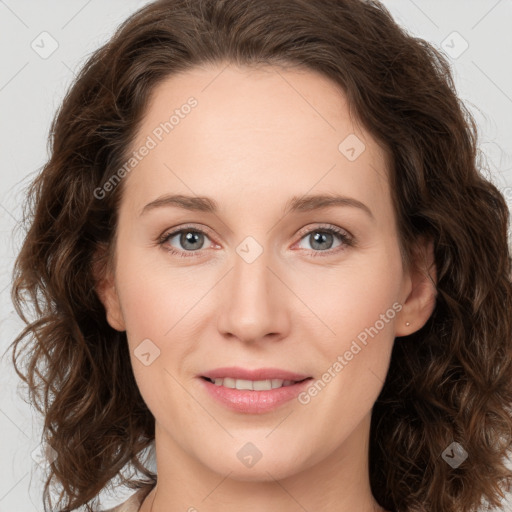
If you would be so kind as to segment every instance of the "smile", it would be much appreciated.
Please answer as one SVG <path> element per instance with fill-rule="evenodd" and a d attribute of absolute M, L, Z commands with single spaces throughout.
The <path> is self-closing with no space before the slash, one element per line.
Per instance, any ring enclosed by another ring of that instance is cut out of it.
<path fill-rule="evenodd" d="M 217 386 L 221 386 L 232 389 L 261 391 L 275 389 L 292 385 L 303 381 L 298 381 L 277 379 L 255 380 L 236 379 L 228 377 L 224 378 L 206 379 L 213 383 Z"/>

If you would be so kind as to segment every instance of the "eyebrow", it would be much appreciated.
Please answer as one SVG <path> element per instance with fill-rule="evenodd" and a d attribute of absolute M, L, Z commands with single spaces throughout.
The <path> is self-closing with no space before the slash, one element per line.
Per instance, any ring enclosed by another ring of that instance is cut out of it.
<path fill-rule="evenodd" d="M 361 209 L 373 219 L 375 218 L 369 207 L 360 201 L 354 198 L 333 194 L 320 194 L 316 195 L 293 196 L 286 204 L 283 211 L 284 215 L 294 212 L 303 212 L 322 209 L 336 206 L 341 207 L 351 207 Z M 176 207 L 190 211 L 196 211 L 208 213 L 215 213 L 219 210 L 217 202 L 211 198 L 199 196 L 189 196 L 188 195 L 164 195 L 156 199 L 145 205 L 140 214 L 141 216 L 151 210 L 162 207 Z"/>

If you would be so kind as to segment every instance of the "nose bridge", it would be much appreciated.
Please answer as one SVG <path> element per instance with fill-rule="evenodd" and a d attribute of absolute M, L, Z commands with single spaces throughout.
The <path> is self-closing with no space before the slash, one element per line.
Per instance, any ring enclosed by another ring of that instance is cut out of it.
<path fill-rule="evenodd" d="M 267 334 L 282 334 L 288 327 L 286 307 L 279 281 L 268 267 L 272 267 L 270 255 L 262 247 L 258 248 L 250 239 L 247 243 L 242 242 L 238 247 L 234 260 L 233 269 L 226 288 L 224 292 L 226 296 L 220 298 L 222 311 L 219 321 L 219 329 L 225 334 L 229 333 L 242 340 L 256 340 L 263 337 Z"/>
<path fill-rule="evenodd" d="M 251 262 L 249 262 L 239 255 L 235 258 L 232 289 L 233 297 L 237 299 L 236 304 L 253 303 L 256 301 L 262 306 L 268 305 L 270 291 L 269 286 L 271 286 L 270 280 L 271 272 L 267 269 L 270 263 L 266 254 L 262 254 L 258 258 Z"/>

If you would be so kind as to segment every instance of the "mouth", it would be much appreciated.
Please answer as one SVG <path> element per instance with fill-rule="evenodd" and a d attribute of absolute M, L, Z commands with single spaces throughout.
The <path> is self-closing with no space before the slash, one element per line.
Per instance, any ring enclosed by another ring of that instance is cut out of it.
<path fill-rule="evenodd" d="M 254 414 L 261 414 L 273 411 L 286 403 L 291 401 L 308 386 L 313 377 L 308 375 L 274 367 L 252 369 L 235 366 L 212 369 L 198 376 L 204 390 L 218 403 L 231 410 L 239 413 Z"/>
<path fill-rule="evenodd" d="M 250 414 L 263 414 L 272 412 L 287 403 L 295 399 L 309 384 L 313 377 L 305 377 L 301 376 L 297 379 L 263 378 L 258 375 L 258 380 L 229 377 L 203 375 L 198 379 L 203 389 L 215 402 L 228 409 L 237 413 Z M 281 376 L 291 376 L 285 375 L 281 371 Z"/>
<path fill-rule="evenodd" d="M 199 376 L 203 379 L 217 386 L 233 389 L 243 390 L 266 391 L 294 385 L 313 378 L 309 375 L 295 372 L 279 368 L 271 368 L 271 367 L 252 369 L 245 368 L 238 366 L 232 366 L 213 369 L 205 372 Z"/>
<path fill-rule="evenodd" d="M 264 379 L 260 380 L 236 379 L 231 377 L 217 378 L 210 378 L 202 375 L 201 378 L 217 386 L 222 386 L 230 389 L 260 391 L 269 391 L 273 389 L 278 389 L 278 388 L 291 386 L 308 380 L 312 380 L 312 377 L 307 377 L 299 380 L 283 379 Z"/>

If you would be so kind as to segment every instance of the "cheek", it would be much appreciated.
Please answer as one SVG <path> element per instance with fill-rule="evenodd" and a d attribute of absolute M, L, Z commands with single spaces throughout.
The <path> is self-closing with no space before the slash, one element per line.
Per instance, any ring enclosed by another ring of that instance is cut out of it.
<path fill-rule="evenodd" d="M 190 271 L 186 274 L 176 268 L 172 268 L 166 264 L 165 257 L 158 257 L 157 262 L 150 252 L 155 252 L 159 249 L 140 248 L 131 246 L 129 250 L 120 253 L 117 261 L 116 278 L 119 288 L 119 293 L 127 334 L 133 344 L 138 339 L 151 338 L 162 339 L 182 315 L 184 309 L 197 294 L 198 287 L 197 278 Z"/>
<path fill-rule="evenodd" d="M 393 324 L 398 307 L 393 308 L 393 304 L 397 303 L 400 295 L 402 276 L 402 269 L 400 261 L 382 254 L 373 256 L 368 254 L 365 258 L 355 259 L 349 264 L 332 270 L 322 276 L 321 286 L 312 279 L 305 280 L 306 285 L 300 293 L 304 297 L 309 297 L 308 304 L 332 330 L 340 341 L 355 337 L 363 330 L 372 326 L 384 315 L 389 322 L 385 322 L 386 330 Z"/>
<path fill-rule="evenodd" d="M 330 336 L 317 338 L 319 348 L 324 367 L 319 370 L 324 372 L 325 380 L 336 382 L 331 388 L 331 392 L 344 394 L 343 400 L 349 402 L 356 408 L 358 399 L 363 404 L 372 404 L 376 397 L 385 378 L 394 341 L 396 318 L 402 307 L 399 301 L 402 272 L 401 262 L 398 255 L 392 249 L 388 254 L 381 252 L 344 268 L 327 280 L 321 294 L 311 286 L 310 290 L 318 300 L 316 307 L 312 303 L 311 308 L 318 312 L 321 319 L 332 331 Z M 347 389 L 358 389 L 357 393 L 347 393 Z"/>

